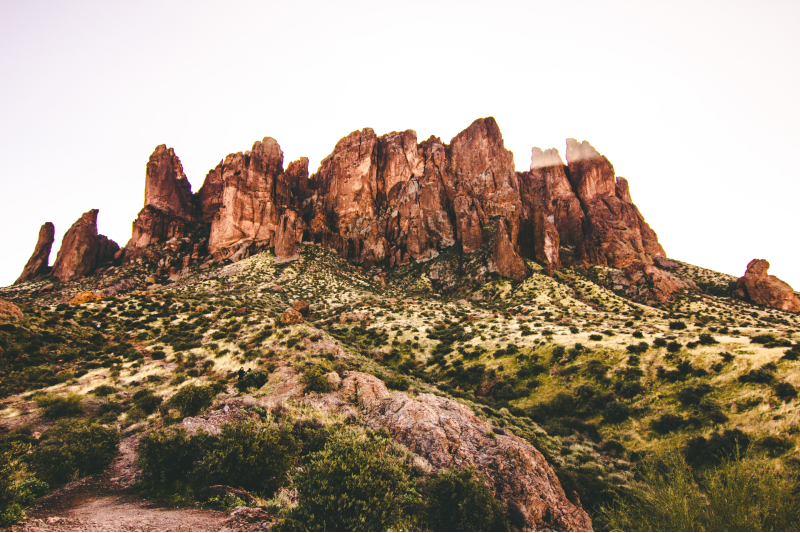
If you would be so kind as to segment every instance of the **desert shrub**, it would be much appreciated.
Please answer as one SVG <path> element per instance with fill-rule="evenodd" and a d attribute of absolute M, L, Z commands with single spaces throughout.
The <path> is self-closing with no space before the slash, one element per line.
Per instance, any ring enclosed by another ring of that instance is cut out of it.
<path fill-rule="evenodd" d="M 614 401 L 605 406 L 602 413 L 604 423 L 619 423 L 627 420 L 630 416 L 630 409 L 627 405 Z"/>
<path fill-rule="evenodd" d="M 707 333 L 699 334 L 699 338 L 697 342 L 701 345 L 715 345 L 720 343 L 711 335 Z"/>
<path fill-rule="evenodd" d="M 610 367 L 606 365 L 600 361 L 595 359 L 591 359 L 585 363 L 581 372 L 586 376 L 592 377 L 596 380 L 600 380 L 604 378 Z"/>
<path fill-rule="evenodd" d="M 386 385 L 389 389 L 405 391 L 410 387 L 410 383 L 408 379 L 403 376 L 392 376 L 385 381 Z"/>
<path fill-rule="evenodd" d="M 602 335 L 596 334 L 591 334 L 589 337 L 590 340 L 595 341 L 599 341 L 603 339 Z"/>
<path fill-rule="evenodd" d="M 169 400 L 169 404 L 179 410 L 183 417 L 195 416 L 212 405 L 213 400 L 216 395 L 212 387 L 205 385 L 199 385 L 189 384 L 178 390 Z"/>
<path fill-rule="evenodd" d="M 774 374 L 766 368 L 763 367 L 758 369 L 752 369 L 748 372 L 739 376 L 738 380 L 743 383 L 771 384 L 774 380 Z"/>
<path fill-rule="evenodd" d="M 299 449 L 293 435 L 291 426 L 274 424 L 260 425 L 251 420 L 240 423 L 223 425 L 221 433 L 217 438 L 207 440 L 208 447 L 199 465 L 195 466 L 194 477 L 196 481 L 203 485 L 221 484 L 240 487 L 252 492 L 266 496 L 270 496 L 288 481 L 287 474 L 292 468 L 297 458 Z"/>
<path fill-rule="evenodd" d="M 383 531 L 410 527 L 405 521 L 404 510 L 406 502 L 412 499 L 413 489 L 410 479 L 410 457 L 388 438 L 377 433 L 348 431 L 343 430 L 331 438 L 323 450 L 309 455 L 306 466 L 294 475 L 294 484 L 298 494 L 298 504 L 277 528 L 281 530 Z"/>
<path fill-rule="evenodd" d="M 666 434 L 680 429 L 685 425 L 685 421 L 682 416 L 670 414 L 664 414 L 657 418 L 652 420 L 651 421 L 651 428 L 659 434 Z"/>
<path fill-rule="evenodd" d="M 119 435 L 116 429 L 108 428 L 96 423 L 78 420 L 65 420 L 58 423 L 43 433 L 38 444 L 26 460 L 38 478 L 53 486 L 60 485 L 85 476 L 99 473 L 109 465 L 116 454 L 119 441 Z"/>
<path fill-rule="evenodd" d="M 653 340 L 653 344 L 657 347 L 663 347 L 667 346 L 667 340 L 659 337 L 660 338 L 656 338 Z"/>
<path fill-rule="evenodd" d="M 89 392 L 92 394 L 99 397 L 104 397 L 117 392 L 117 388 L 107 385 L 101 385 Z"/>
<path fill-rule="evenodd" d="M 645 342 L 641 342 L 635 345 L 629 345 L 625 347 L 628 352 L 640 354 L 641 353 L 645 353 L 649 348 L 649 344 Z"/>
<path fill-rule="evenodd" d="M 684 405 L 694 405 L 699 404 L 703 397 L 712 392 L 712 389 L 710 385 L 703 383 L 700 384 L 695 386 L 688 386 L 684 388 L 677 393 L 677 400 Z"/>
<path fill-rule="evenodd" d="M 798 483 L 783 471 L 777 470 L 765 459 L 749 457 L 738 461 L 739 456 L 724 460 L 720 465 L 704 473 L 699 483 L 686 461 L 678 454 L 663 454 L 643 463 L 638 470 L 640 481 L 632 485 L 629 490 L 618 493 L 613 504 L 602 509 L 601 513 L 610 530 L 625 531 L 784 531 L 795 530 L 800 516 L 800 500 L 796 495 Z"/>
<path fill-rule="evenodd" d="M 785 351 L 782 357 L 783 360 L 796 361 L 800 358 L 800 345 L 796 345 Z"/>
<path fill-rule="evenodd" d="M 694 466 L 701 466 L 709 464 L 718 464 L 724 460 L 745 453 L 750 446 L 751 440 L 749 435 L 737 428 L 719 433 L 715 431 L 707 438 L 700 436 L 689 439 L 683 451 L 687 461 Z"/>
<path fill-rule="evenodd" d="M 152 487 L 165 488 L 171 488 L 181 483 L 189 483 L 195 464 L 201 460 L 208 442 L 212 437 L 200 430 L 193 437 L 182 427 L 172 429 L 149 432 L 140 438 L 138 446 L 138 456 L 137 461 L 141 469 L 145 481 Z"/>
<path fill-rule="evenodd" d="M 552 359 L 555 361 L 559 360 L 563 357 L 566 352 L 566 348 L 561 345 L 557 345 L 553 347 L 552 352 Z"/>
<path fill-rule="evenodd" d="M 530 417 L 536 422 L 541 424 L 546 423 L 549 419 L 554 418 L 570 416 L 574 416 L 579 411 L 580 407 L 577 399 L 573 395 L 566 392 L 558 392 L 550 401 L 534 404 L 529 410 Z"/>
<path fill-rule="evenodd" d="M 472 467 L 460 470 L 442 469 L 426 483 L 423 494 L 426 503 L 424 514 L 426 525 L 432 531 L 508 531 L 509 527 L 504 510 L 483 478 Z"/>
<path fill-rule="evenodd" d="M 775 435 L 769 435 L 760 439 L 756 444 L 757 448 L 766 452 L 770 457 L 776 457 L 784 453 L 793 447 L 793 443 L 790 439 Z"/>
<path fill-rule="evenodd" d="M 35 400 L 38 406 L 43 409 L 43 417 L 51 419 L 80 416 L 85 411 L 80 396 L 73 393 L 64 396 L 58 396 L 53 394 L 49 394 L 38 396 Z"/>
<path fill-rule="evenodd" d="M 305 392 L 310 392 L 325 393 L 330 391 L 331 387 L 330 383 L 325 375 L 324 369 L 315 365 L 305 369 L 301 378 L 301 382 L 304 386 Z"/>
<path fill-rule="evenodd" d="M 687 328 L 687 326 L 684 322 L 680 321 L 671 321 L 669 324 L 669 328 L 672 330 L 683 330 Z"/>
<path fill-rule="evenodd" d="M 699 402 L 698 408 L 700 412 L 712 422 L 718 424 L 726 422 L 728 418 L 722 411 L 719 405 L 711 400 L 706 398 Z"/>
<path fill-rule="evenodd" d="M 682 344 L 676 341 L 670 341 L 666 346 L 668 352 L 671 353 L 675 353 L 679 352 L 682 347 Z"/>
<path fill-rule="evenodd" d="M 262 387 L 269 381 L 269 372 L 265 371 L 252 371 L 254 372 L 249 372 L 235 383 L 235 388 L 241 392 L 244 393 L 250 388 L 260 389 Z"/>
<path fill-rule="evenodd" d="M 164 400 L 159 396 L 154 395 L 152 390 L 147 389 L 143 389 L 136 392 L 133 396 L 133 401 L 134 405 L 148 415 L 153 413 Z"/>
<path fill-rule="evenodd" d="M 645 391 L 644 385 L 637 381 L 616 381 L 613 387 L 618 396 L 627 399 L 631 399 Z"/>

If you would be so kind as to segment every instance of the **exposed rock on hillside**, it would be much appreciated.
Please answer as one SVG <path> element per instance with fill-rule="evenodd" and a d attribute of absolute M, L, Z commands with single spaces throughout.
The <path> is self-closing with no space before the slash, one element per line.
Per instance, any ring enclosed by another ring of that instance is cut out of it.
<path fill-rule="evenodd" d="M 146 170 L 145 189 L 145 204 L 133 224 L 131 238 L 125 248 L 125 259 L 129 260 L 135 257 L 140 250 L 151 244 L 174 238 L 182 238 L 188 234 L 190 224 L 195 220 L 192 199 L 191 187 L 184 173 L 181 162 L 172 149 L 162 144 L 158 146 L 150 157 Z"/>
<path fill-rule="evenodd" d="M 800 300 L 794 292 L 792 287 L 775 276 L 768 275 L 769 263 L 766 259 L 754 259 L 748 265 L 745 275 L 738 280 L 735 292 L 737 297 L 754 303 L 792 312 L 800 312 Z"/>
<path fill-rule="evenodd" d="M 15 320 L 23 318 L 23 314 L 19 307 L 12 303 L 2 299 L 0 299 L 0 319 L 7 320 Z"/>
<path fill-rule="evenodd" d="M 586 217 L 581 258 L 587 263 L 624 268 L 643 260 L 643 256 L 666 256 L 658 241 L 656 234 L 649 226 L 631 200 L 627 182 L 622 178 L 616 178 L 612 164 L 587 142 L 579 143 L 574 139 L 567 139 L 567 156 L 569 177 L 572 187 L 580 201 Z"/>
<path fill-rule="evenodd" d="M 345 401 L 357 404 L 364 416 L 366 425 L 375 429 L 382 428 L 416 454 L 425 458 L 435 469 L 474 466 L 486 476 L 498 497 L 523 518 L 525 530 L 548 530 L 589 531 L 592 527 L 591 520 L 585 512 L 567 499 L 557 477 L 540 452 L 523 439 L 497 430 L 474 415 L 469 408 L 451 400 L 430 394 L 420 394 L 414 397 L 398 392 L 390 393 L 382 381 L 371 375 L 358 372 L 348 372 L 343 380 L 338 394 Z"/>
<path fill-rule="evenodd" d="M 55 227 L 51 222 L 46 222 L 40 229 L 37 242 L 33 253 L 24 268 L 22 273 L 15 283 L 18 284 L 37 279 L 49 272 L 49 258 L 54 240 Z"/>
<path fill-rule="evenodd" d="M 99 265 L 113 259 L 120 246 L 103 235 L 98 234 L 96 225 L 98 210 L 94 209 L 83 214 L 71 227 L 64 236 L 63 240 L 51 273 L 55 277 L 63 281 L 69 281 L 77 279 L 90 273 Z"/>

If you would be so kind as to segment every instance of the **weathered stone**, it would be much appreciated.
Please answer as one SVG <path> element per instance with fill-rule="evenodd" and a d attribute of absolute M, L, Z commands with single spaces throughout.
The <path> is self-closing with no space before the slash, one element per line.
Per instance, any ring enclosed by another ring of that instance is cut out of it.
<path fill-rule="evenodd" d="M 496 434 L 492 426 L 476 417 L 469 408 L 454 401 L 430 394 L 420 394 L 414 397 L 402 392 L 389 392 L 383 382 L 373 376 L 357 372 L 348 372 L 341 384 L 338 394 L 344 401 L 357 404 L 368 427 L 385 430 L 395 439 L 426 460 L 435 469 L 473 466 L 484 475 L 498 498 L 522 518 L 521 530 L 589 531 L 593 526 L 587 514 L 568 500 L 555 474 L 541 453 L 523 439 L 509 434 Z"/>
<path fill-rule="evenodd" d="M 115 242 L 102 235 L 98 235 L 96 225 L 98 210 L 94 209 L 83 214 L 65 234 L 55 262 L 53 266 L 51 274 L 62 281 L 69 281 L 77 279 L 91 273 L 100 264 L 113 258 L 119 247 Z"/>
<path fill-rule="evenodd" d="M 288 308 L 280 315 L 280 322 L 285 325 L 291 325 L 301 323 L 304 321 L 302 316 L 299 311 L 293 308 Z"/>
<path fill-rule="evenodd" d="M 0 320 L 15 320 L 22 319 L 24 315 L 23 314 L 19 307 L 12 303 L 5 300 L 0 299 Z"/>
<path fill-rule="evenodd" d="M 766 259 L 754 259 L 748 265 L 745 275 L 738 280 L 734 294 L 741 299 L 774 308 L 792 312 L 800 312 L 800 299 L 794 292 L 792 287 L 775 276 L 768 275 L 769 263 Z"/>
<path fill-rule="evenodd" d="M 309 302 L 302 300 L 296 300 L 292 303 L 292 307 L 300 313 L 303 317 L 307 317 L 309 313 L 310 307 Z"/>
<path fill-rule="evenodd" d="M 19 278 L 15 281 L 15 285 L 34 280 L 46 275 L 49 271 L 49 258 L 54 240 L 55 227 L 51 222 L 46 222 L 40 229 L 36 245 L 33 253 L 24 268 L 22 273 Z"/>

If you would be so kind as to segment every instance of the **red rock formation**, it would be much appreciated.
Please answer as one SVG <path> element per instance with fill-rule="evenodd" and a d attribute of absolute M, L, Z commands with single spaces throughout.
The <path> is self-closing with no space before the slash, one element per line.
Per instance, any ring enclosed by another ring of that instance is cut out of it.
<path fill-rule="evenodd" d="M 228 256 L 229 252 L 237 249 L 247 241 L 259 241 L 267 243 L 271 241 L 282 213 L 276 203 L 275 194 L 276 182 L 283 171 L 283 153 L 278 144 L 273 138 L 266 137 L 261 141 L 257 141 L 249 152 L 230 154 L 223 161 L 221 170 L 222 186 L 218 210 L 212 219 L 209 243 L 209 252 L 217 255 Z"/>
<path fill-rule="evenodd" d="M 19 307 L 12 303 L 5 300 L 0 299 L 0 320 L 18 320 L 23 318 L 24 316 L 22 312 Z"/>
<path fill-rule="evenodd" d="M 146 168 L 145 191 L 145 204 L 132 225 L 132 236 L 125 248 L 125 260 L 131 260 L 144 248 L 151 244 L 175 238 L 181 238 L 186 236 L 195 217 L 190 184 L 184 173 L 181 162 L 172 149 L 162 144 L 157 147 L 151 155 Z"/>
<path fill-rule="evenodd" d="M 54 240 L 54 225 L 50 222 L 46 222 L 40 229 L 37 242 L 33 253 L 24 268 L 22 273 L 19 278 L 15 281 L 15 285 L 34 280 L 46 275 L 49 271 L 49 258 Z"/>
<path fill-rule="evenodd" d="M 91 273 L 99 264 L 111 260 L 119 249 L 118 245 L 113 241 L 102 235 L 98 235 L 96 222 L 98 210 L 94 209 L 84 213 L 80 219 L 74 223 L 64 236 L 55 262 L 51 274 L 62 281 L 69 281 L 77 279 Z"/>
<path fill-rule="evenodd" d="M 738 280 L 736 289 L 734 293 L 739 298 L 761 305 L 792 312 L 800 312 L 800 299 L 789 285 L 773 275 L 768 275 L 769 261 L 762 259 L 754 259 L 748 265 L 745 275 Z"/>
<path fill-rule="evenodd" d="M 195 204 L 197 207 L 197 215 L 200 220 L 206 223 L 211 223 L 218 212 L 222 203 L 223 181 L 222 177 L 224 165 L 224 160 L 218 164 L 216 168 L 209 171 L 206 176 L 202 186 L 195 195 Z"/>
<path fill-rule="evenodd" d="M 645 256 L 666 256 L 654 233 L 631 200 L 627 182 L 622 178 L 615 178 L 613 166 L 587 142 L 579 143 L 574 139 L 567 139 L 567 154 L 569 177 L 572 187 L 580 201 L 586 217 L 584 231 L 582 261 L 592 264 L 605 265 L 623 268 L 639 263 L 646 263 Z"/>

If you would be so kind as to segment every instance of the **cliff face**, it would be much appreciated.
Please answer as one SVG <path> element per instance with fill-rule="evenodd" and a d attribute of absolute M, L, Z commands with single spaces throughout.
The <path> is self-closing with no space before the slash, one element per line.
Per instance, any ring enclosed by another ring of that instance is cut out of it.
<path fill-rule="evenodd" d="M 124 251 L 124 261 L 135 260 L 149 244 L 187 239 L 197 244 L 183 267 L 200 258 L 204 245 L 213 260 L 238 260 L 266 248 L 273 248 L 280 261 L 296 259 L 303 241 L 312 241 L 335 250 L 343 257 L 368 267 L 382 262 L 390 266 L 430 260 L 452 245 L 467 254 L 490 247 L 492 253 L 485 258 L 485 269 L 519 281 L 529 276 L 525 258 L 539 262 L 551 273 L 565 265 L 607 265 L 627 271 L 626 284 L 647 279 L 662 302 L 683 286 L 674 279 L 668 284 L 651 258 L 665 255 L 657 238 L 632 201 L 626 179 L 615 176 L 612 164 L 586 141 L 567 140 L 566 166 L 556 150 L 533 148 L 529 172 L 515 172 L 513 154 L 506 149 L 497 122 L 491 117 L 476 120 L 447 144 L 434 136 L 420 143 L 413 129 L 379 136 L 369 127 L 343 137 L 310 177 L 306 157 L 283 167 L 283 153 L 276 139 L 268 137 L 255 143 L 251 150 L 228 155 L 208 173 L 200 190 L 194 195 L 174 149 L 159 145 L 150 157 L 146 170 L 145 204 L 133 224 L 132 235 Z M 40 259 L 33 259 L 26 271 L 43 272 Z M 47 240 L 40 240 L 35 256 L 43 255 Z"/>
<path fill-rule="evenodd" d="M 49 258 L 54 240 L 55 230 L 54 225 L 50 222 L 46 222 L 40 229 L 36 245 L 32 255 L 25 266 L 21 275 L 14 283 L 17 284 L 35 280 L 45 275 L 50 271 L 49 266 Z"/>
<path fill-rule="evenodd" d="M 117 244 L 103 235 L 99 235 L 97 231 L 97 218 L 98 210 L 94 209 L 83 214 L 71 227 L 63 237 L 62 243 L 52 270 L 51 275 L 62 281 L 69 281 L 77 279 L 91 273 L 96 267 L 105 262 L 112 260 L 119 249 Z"/>

